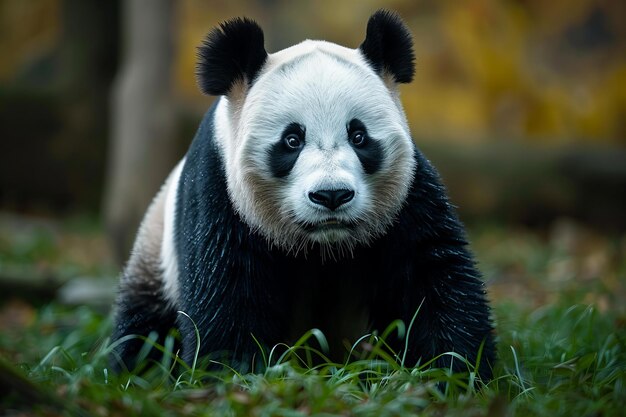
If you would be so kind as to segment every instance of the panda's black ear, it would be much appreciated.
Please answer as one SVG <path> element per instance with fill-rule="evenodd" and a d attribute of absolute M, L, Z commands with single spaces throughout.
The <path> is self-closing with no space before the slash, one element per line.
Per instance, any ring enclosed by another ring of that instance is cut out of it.
<path fill-rule="evenodd" d="M 408 83 L 412 81 L 415 69 L 412 37 L 406 25 L 396 13 L 385 10 L 379 10 L 372 15 L 368 21 L 365 40 L 359 48 L 363 55 L 378 74 L 382 76 L 385 72 L 392 75 L 396 83 Z"/>
<path fill-rule="evenodd" d="M 245 18 L 235 18 L 222 23 L 208 34 L 202 44 L 198 49 L 198 60 L 196 68 L 197 81 L 201 91 L 206 94 L 215 95 L 226 95 L 237 82 L 245 82 L 251 84 L 267 59 L 268 55 L 264 47 L 264 33 L 258 24 L 252 20 Z"/>

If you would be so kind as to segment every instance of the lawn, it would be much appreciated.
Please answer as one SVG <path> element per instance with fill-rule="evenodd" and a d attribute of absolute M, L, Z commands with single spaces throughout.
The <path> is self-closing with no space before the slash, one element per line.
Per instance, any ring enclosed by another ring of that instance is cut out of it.
<path fill-rule="evenodd" d="M 563 220 L 542 232 L 510 227 L 483 225 L 470 228 L 470 238 L 489 288 L 498 335 L 499 357 L 493 380 L 484 386 L 469 367 L 467 374 L 455 375 L 444 369 L 432 369 L 425 363 L 411 369 L 402 366 L 401 359 L 385 354 L 382 338 L 364 337 L 364 342 L 355 347 L 351 363 L 310 365 L 310 357 L 318 354 L 306 348 L 306 339 L 321 337 L 312 331 L 283 358 L 271 357 L 271 366 L 261 374 L 241 375 L 227 369 L 209 372 L 179 365 L 171 372 L 176 360 L 173 354 L 143 374 L 114 375 L 107 370 L 108 336 L 112 325 L 107 310 L 97 306 L 72 306 L 56 301 L 33 301 L 27 296 L 4 296 L 0 305 L 0 415 L 15 416 L 230 416 L 393 416 L 412 415 L 435 416 L 622 416 L 626 403 L 626 237 L 606 236 Z M 5 219 L 0 221 L 0 276 L 48 275 L 60 280 L 87 275 L 105 279 L 114 273 L 97 226 L 83 221 L 51 225 L 47 223 L 21 226 Z"/>

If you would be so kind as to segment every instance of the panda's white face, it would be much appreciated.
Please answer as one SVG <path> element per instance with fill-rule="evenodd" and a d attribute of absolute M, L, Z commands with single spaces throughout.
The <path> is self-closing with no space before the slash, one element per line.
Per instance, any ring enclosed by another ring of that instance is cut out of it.
<path fill-rule="evenodd" d="M 232 203 L 245 221 L 275 244 L 295 252 L 319 245 L 325 255 L 338 256 L 348 255 L 357 244 L 365 245 L 388 229 L 405 200 L 414 172 L 413 145 L 394 83 L 386 82 L 366 63 L 359 51 L 320 41 L 307 41 L 269 56 L 259 76 L 249 89 L 243 86 L 219 104 L 216 127 L 227 170 L 228 187 Z"/>

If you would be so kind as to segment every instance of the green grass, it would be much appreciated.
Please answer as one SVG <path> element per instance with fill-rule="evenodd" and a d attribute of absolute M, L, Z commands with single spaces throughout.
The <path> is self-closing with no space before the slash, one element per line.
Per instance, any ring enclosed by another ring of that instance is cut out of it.
<path fill-rule="evenodd" d="M 626 356 L 624 330 L 616 327 L 615 317 L 598 312 L 590 306 L 551 306 L 524 313 L 514 305 L 503 305 L 497 308 L 500 354 L 494 380 L 483 387 L 478 381 L 473 385 L 467 383 L 467 375 L 454 375 L 446 370 L 431 369 L 427 366 L 409 370 L 390 358 L 377 355 L 375 346 L 365 353 L 365 357 L 343 365 L 327 363 L 313 367 L 307 366 L 306 347 L 294 347 L 290 360 L 271 366 L 263 373 L 241 375 L 229 370 L 208 372 L 181 367 L 178 373 L 171 373 L 169 364 L 159 364 L 143 374 L 112 375 L 107 369 L 109 319 L 87 308 L 68 310 L 53 305 L 43 309 L 26 334 L 25 344 L 37 344 L 39 351 L 20 352 L 21 369 L 38 388 L 64 399 L 57 407 L 43 401 L 34 408 L 43 415 L 61 409 L 71 416 L 82 410 L 88 415 L 217 415 L 323 415 L 396 416 L 417 413 L 424 415 L 471 415 L 502 416 L 506 415 L 595 416 L 619 415 L 626 404 Z M 5 400 L 5 407 L 30 408 L 34 403 L 14 395 Z M 441 392 L 437 385 L 446 382 L 447 388 Z M 3 350 L 11 343 L 2 338 Z"/>
<path fill-rule="evenodd" d="M 401 360 L 385 354 L 381 339 L 369 338 L 355 350 L 352 361 L 346 364 L 323 363 L 312 367 L 310 358 L 318 355 L 305 344 L 311 338 L 321 338 L 315 331 L 304 336 L 282 360 L 272 354 L 272 365 L 262 373 L 241 375 L 227 368 L 211 372 L 178 364 L 176 373 L 170 371 L 177 361 L 174 354 L 142 374 L 112 375 L 107 368 L 111 322 L 108 316 L 87 307 L 69 308 L 54 303 L 36 310 L 19 302 L 5 303 L 3 317 L 12 312 L 15 323 L 5 322 L 0 329 L 0 386 L 6 394 L 0 401 L 0 410 L 21 410 L 19 415 L 168 416 L 393 416 L 412 415 L 435 416 L 622 416 L 626 405 L 626 310 L 624 304 L 626 239 L 600 236 L 581 228 L 564 232 L 557 228 L 543 235 L 521 230 L 482 227 L 471 234 L 478 257 L 489 284 L 498 334 L 499 358 L 492 381 L 484 386 L 474 374 L 456 375 L 444 369 L 431 369 L 427 363 L 411 370 L 401 366 Z M 28 382 L 22 389 L 16 384 L 4 386 L 12 373 Z"/>

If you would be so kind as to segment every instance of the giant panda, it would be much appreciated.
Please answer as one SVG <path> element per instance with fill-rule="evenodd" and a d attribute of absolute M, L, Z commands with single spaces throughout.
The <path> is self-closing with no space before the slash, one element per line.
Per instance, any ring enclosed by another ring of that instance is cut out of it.
<path fill-rule="evenodd" d="M 364 42 L 355 50 L 324 41 L 308 40 L 270 55 L 265 51 L 263 29 L 247 18 L 228 20 L 209 33 L 198 52 L 197 77 L 202 93 L 220 96 L 205 115 L 185 157 L 174 168 L 150 206 L 139 229 L 131 255 L 122 275 L 115 307 L 113 367 L 132 369 L 143 340 L 125 336 L 155 333 L 162 339 L 174 327 L 180 333 L 180 356 L 190 364 L 198 354 L 223 360 L 242 371 L 249 370 L 260 349 L 294 341 L 309 329 L 318 327 L 326 336 L 333 353 L 370 331 L 382 331 L 397 318 L 413 324 L 403 340 L 392 337 L 386 342 L 412 366 L 435 358 L 434 365 L 466 372 L 467 364 L 444 353 L 455 352 L 478 366 L 482 379 L 489 380 L 494 356 L 493 328 L 483 283 L 468 248 L 464 232 L 435 169 L 413 143 L 399 95 L 398 84 L 411 82 L 415 71 L 412 37 L 397 14 L 382 10 L 369 17 Z"/>

